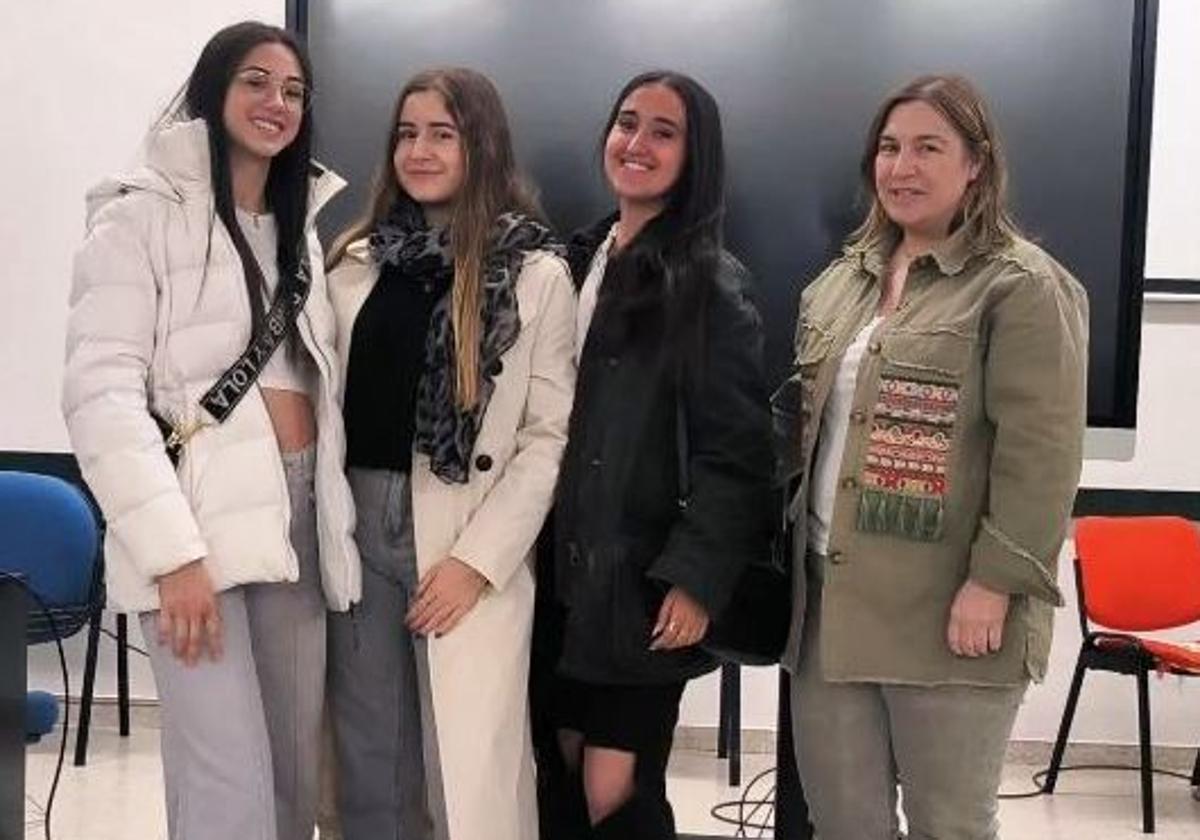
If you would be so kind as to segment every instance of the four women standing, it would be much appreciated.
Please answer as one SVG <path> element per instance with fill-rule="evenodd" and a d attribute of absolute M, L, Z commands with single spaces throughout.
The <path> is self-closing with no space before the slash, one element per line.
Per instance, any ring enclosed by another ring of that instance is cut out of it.
<path fill-rule="evenodd" d="M 309 838 L 313 824 L 328 609 L 329 700 L 338 748 L 339 809 L 346 837 L 530 840 L 539 833 L 526 687 L 534 606 L 533 543 L 554 500 L 553 620 L 542 629 L 555 652 L 545 711 L 556 744 L 539 769 L 543 837 L 673 838 L 664 774 L 684 683 L 717 664 L 698 646 L 730 596 L 745 561 L 767 550 L 773 473 L 761 330 L 744 269 L 722 247 L 724 161 L 718 105 L 696 81 L 675 72 L 643 73 L 623 88 L 605 126 L 602 161 L 618 211 L 572 241 L 573 292 L 564 256 L 517 171 L 502 102 L 487 78 L 459 67 L 421 72 L 400 91 L 367 211 L 333 248 L 328 290 L 312 222 L 334 179 L 309 161 L 311 72 L 301 48 L 282 30 L 248 22 L 219 32 L 202 53 L 179 109 L 150 136 L 144 168 L 96 188 L 73 291 L 64 409 L 82 469 L 107 517 L 109 593 L 118 606 L 141 613 L 164 708 L 163 755 L 172 838 Z M 1057 559 L 1081 462 L 1087 300 L 1069 273 L 1019 234 L 1004 205 L 1004 158 L 982 99 L 962 78 L 923 77 L 885 102 L 872 126 L 862 167 L 873 208 L 840 257 L 802 295 L 794 376 L 777 400 L 800 399 L 780 460 L 795 492 L 797 615 L 784 664 L 792 670 L 798 765 L 822 839 L 896 837 L 896 781 L 901 781 L 911 837 L 995 837 L 995 795 L 1004 746 L 1026 684 L 1046 668 Z"/>

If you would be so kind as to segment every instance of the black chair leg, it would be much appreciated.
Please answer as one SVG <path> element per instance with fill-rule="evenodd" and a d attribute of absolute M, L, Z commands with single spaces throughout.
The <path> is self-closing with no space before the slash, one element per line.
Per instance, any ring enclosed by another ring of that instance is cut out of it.
<path fill-rule="evenodd" d="M 1196 759 L 1193 768 L 1191 778 L 1191 785 L 1194 787 L 1200 787 L 1200 750 L 1198 750 Z"/>
<path fill-rule="evenodd" d="M 90 725 L 102 614 L 102 608 L 98 605 L 93 608 L 88 627 L 88 641 L 86 654 L 83 684 L 80 696 L 80 706 L 76 738 L 74 766 L 84 766 L 86 763 Z"/>
<path fill-rule="evenodd" d="M 1141 790 L 1144 833 L 1155 833 L 1155 820 L 1153 794 L 1153 769 L 1151 745 L 1151 726 L 1148 681 L 1148 669 L 1144 667 L 1137 672 L 1138 715 L 1139 738 L 1141 758 Z"/>
<path fill-rule="evenodd" d="M 727 722 L 727 738 L 729 762 L 728 775 L 728 784 L 732 787 L 740 786 L 741 779 L 741 729 L 740 702 L 741 698 L 740 675 L 740 666 L 733 664 L 723 666 L 730 670 L 729 677 L 730 686 L 729 693 L 729 712 Z"/>
<path fill-rule="evenodd" d="M 1053 793 L 1068 741 L 1069 734 L 1077 707 L 1086 671 L 1084 651 L 1082 649 L 1076 666 L 1050 762 L 1042 789 L 1047 793 Z"/>
<path fill-rule="evenodd" d="M 120 612 L 117 616 L 117 669 L 119 734 L 123 737 L 128 737 L 130 730 L 129 674 L 128 659 L 128 636 L 127 615 Z"/>
<path fill-rule="evenodd" d="M 728 756 L 729 730 L 729 669 L 732 667 L 728 664 L 722 664 L 720 672 L 717 747 L 718 758 L 723 759 Z"/>

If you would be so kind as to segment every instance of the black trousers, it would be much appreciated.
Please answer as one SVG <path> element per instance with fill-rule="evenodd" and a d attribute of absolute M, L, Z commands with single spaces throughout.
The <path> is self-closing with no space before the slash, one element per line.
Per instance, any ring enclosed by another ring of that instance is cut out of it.
<path fill-rule="evenodd" d="M 666 795 L 666 773 L 684 682 L 658 686 L 594 685 L 564 678 L 555 673 L 562 645 L 563 607 L 549 597 L 536 604 L 530 675 L 530 697 L 533 739 L 537 770 L 540 840 L 588 840 L 592 838 L 619 838 L 623 840 L 675 840 L 674 814 Z M 561 729 L 575 730 L 583 734 L 584 745 L 621 749 L 636 754 L 634 797 L 596 826 L 590 825 L 579 769 L 568 768 L 560 751 L 557 732 Z"/>

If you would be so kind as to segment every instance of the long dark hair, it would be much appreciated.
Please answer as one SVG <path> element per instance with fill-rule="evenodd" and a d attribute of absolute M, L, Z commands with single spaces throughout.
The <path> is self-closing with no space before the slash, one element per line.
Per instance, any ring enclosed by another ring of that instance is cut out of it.
<path fill-rule="evenodd" d="M 646 225 L 614 261 L 606 286 L 611 278 L 616 310 L 635 323 L 645 312 L 660 312 L 670 353 L 681 363 L 691 360 L 698 364 L 703 357 L 708 308 L 714 292 L 723 243 L 724 193 L 724 151 L 719 107 L 710 93 L 695 79 L 675 71 L 659 70 L 641 73 L 626 84 L 612 106 L 601 140 L 601 148 L 616 121 L 623 103 L 636 89 L 657 83 L 671 88 L 682 100 L 686 113 L 685 155 L 680 175 L 667 196 L 663 211 Z"/>
<path fill-rule="evenodd" d="M 216 212 L 232 239 L 244 263 L 251 252 L 236 218 L 229 158 L 230 139 L 224 123 L 224 107 L 229 88 L 245 55 L 263 43 L 281 43 L 294 54 L 301 68 L 306 87 L 312 89 L 312 68 L 305 50 L 292 34 L 281 28 L 254 21 L 244 21 L 219 30 L 205 45 L 186 84 L 183 103 L 186 116 L 204 119 L 207 124 L 210 159 L 210 173 Z M 296 139 L 272 159 L 265 188 L 265 207 L 274 214 L 278 235 L 277 264 L 281 286 L 296 276 L 304 244 L 308 208 L 310 160 L 313 132 L 312 109 L 304 108 Z M 254 271 L 245 271 L 255 333 L 262 328 L 265 320 L 263 293 L 254 280 Z"/>
<path fill-rule="evenodd" d="M 415 93 L 433 91 L 439 94 L 458 128 L 465 156 L 465 179 L 454 201 L 450 227 L 450 241 L 454 257 L 451 321 L 455 339 L 456 397 L 462 409 L 474 406 L 478 398 L 479 378 L 478 361 L 482 327 L 483 264 L 497 217 L 506 212 L 516 212 L 540 221 L 544 218 L 532 186 L 516 164 L 508 122 L 500 94 L 490 79 L 478 72 L 461 66 L 426 69 L 411 78 L 399 93 L 394 106 L 384 156 L 378 168 L 364 212 L 336 240 L 327 262 L 332 267 L 343 256 L 348 245 L 372 232 L 399 199 L 411 200 L 397 181 L 393 159 L 399 139 L 399 122 L 406 98 Z"/>

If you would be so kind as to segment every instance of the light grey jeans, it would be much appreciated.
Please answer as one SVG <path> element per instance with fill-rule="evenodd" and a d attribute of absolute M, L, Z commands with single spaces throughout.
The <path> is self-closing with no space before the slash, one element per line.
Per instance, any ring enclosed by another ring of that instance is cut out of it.
<path fill-rule="evenodd" d="M 169 650 L 157 644 L 157 610 L 139 616 L 161 701 L 163 764 L 170 838 L 180 840 L 311 840 L 315 821 L 325 666 L 325 607 L 321 589 L 313 492 L 315 447 L 282 455 L 291 507 L 290 540 L 300 564 L 297 583 L 263 583 L 236 587 L 217 595 L 223 630 L 223 655 L 217 663 L 205 659 L 189 668 Z"/>
<path fill-rule="evenodd" d="M 356 540 L 364 566 L 362 600 L 353 612 L 329 615 L 329 696 L 337 753 L 337 794 L 340 823 L 345 840 L 426 840 L 446 837 L 444 803 L 429 691 L 425 641 L 410 634 L 403 622 L 418 583 L 408 475 L 386 470 L 352 468 L 347 472 L 357 511 Z"/>
<path fill-rule="evenodd" d="M 862 682 L 829 682 L 822 677 L 819 653 L 821 579 L 819 558 L 809 557 L 808 600 L 799 670 L 793 677 L 791 701 L 797 765 L 819 840 L 894 840 L 898 837 L 897 784 L 902 791 L 909 840 L 994 840 L 998 837 L 997 798 L 1006 746 L 1026 685 L 994 687 L 953 685 L 923 686 Z"/>

